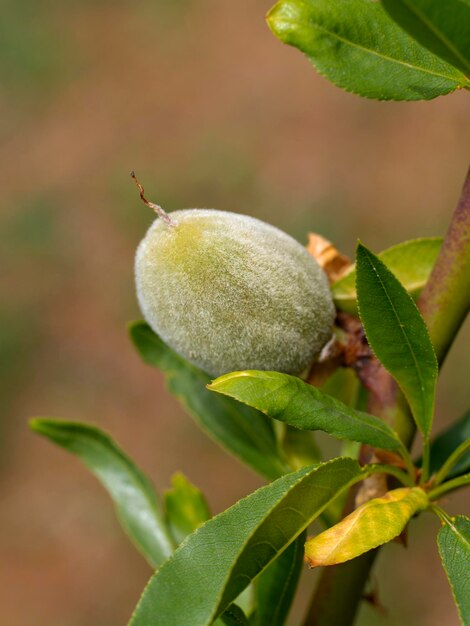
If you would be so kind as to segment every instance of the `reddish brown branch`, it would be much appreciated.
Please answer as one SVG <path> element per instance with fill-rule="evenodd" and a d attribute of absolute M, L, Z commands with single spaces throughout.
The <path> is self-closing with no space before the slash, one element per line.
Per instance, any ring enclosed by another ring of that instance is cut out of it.
<path fill-rule="evenodd" d="M 450 346 L 466 316 L 470 308 L 470 169 L 469 169 L 458 204 L 455 210 L 441 250 L 429 280 L 422 293 L 419 302 L 419 306 L 427 323 L 439 362 L 443 362 Z"/>

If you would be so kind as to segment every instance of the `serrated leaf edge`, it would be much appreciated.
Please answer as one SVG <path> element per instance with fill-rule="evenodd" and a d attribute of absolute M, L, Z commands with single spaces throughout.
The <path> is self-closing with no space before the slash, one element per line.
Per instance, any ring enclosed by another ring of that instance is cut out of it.
<path fill-rule="evenodd" d="M 438 364 L 429 332 L 429 330 L 419 309 L 411 296 L 389 268 L 381 261 L 386 271 L 390 273 L 401 286 L 415 309 L 423 321 L 424 329 L 430 343 L 434 357 L 434 374 L 437 379 L 438 370 Z M 413 360 L 417 366 L 418 361 L 414 352 L 411 347 L 404 331 L 402 325 L 391 300 L 387 292 L 383 286 L 382 280 L 374 266 L 370 261 L 370 252 L 360 241 L 358 245 L 362 246 L 367 253 L 367 258 L 378 278 L 385 294 L 392 308 L 403 336 L 404 336 L 413 356 Z M 407 394 L 400 383 L 395 376 L 382 362 L 370 344 L 367 331 L 363 323 L 364 330 L 369 346 L 376 357 L 383 366 L 396 381 L 407 398 Z M 434 411 L 436 386 L 435 381 L 434 390 L 434 394 L 432 406 L 433 410 L 430 419 L 430 423 L 429 432 L 431 429 Z M 423 383 L 419 366 L 417 367 L 421 387 L 421 392 L 423 392 Z M 416 425 L 427 439 L 429 436 L 430 432 L 425 433 L 420 427 L 415 417 Z M 357 306 L 361 322 L 362 317 L 359 299 L 357 299 Z M 357 277 L 356 279 L 356 294 L 357 292 Z"/>
<path fill-rule="evenodd" d="M 290 487 L 285 493 L 284 497 L 290 492 L 309 474 L 319 469 L 336 463 L 340 460 L 345 460 L 350 463 L 358 465 L 359 464 L 349 457 L 337 457 L 326 462 L 312 466 L 307 466 L 297 471 L 299 478 Z M 185 538 L 170 558 L 166 560 L 158 570 L 158 574 L 171 563 L 174 555 L 185 547 L 186 543 L 190 541 L 192 537 L 200 533 L 205 524 L 212 523 L 225 514 L 226 511 L 222 511 Z M 340 490 L 335 495 L 335 497 L 358 482 L 364 479 L 367 475 L 365 468 L 360 468 L 361 472 L 355 476 Z M 153 575 L 147 583 L 133 612 L 130 620 L 127 626 L 133 626 L 133 621 L 136 615 L 142 599 L 153 580 Z M 245 546 L 259 528 L 264 523 L 278 503 L 266 513 L 259 523 L 245 539 Z M 231 508 L 238 506 L 244 501 L 270 486 L 271 485 L 264 485 L 236 502 Z M 208 619 L 207 626 L 217 617 L 218 613 L 219 605 L 217 605 Z M 230 579 L 230 576 L 238 561 L 237 558 L 227 572 L 226 582 Z M 318 510 L 318 516 L 329 505 L 326 504 Z M 259 575 L 275 558 L 274 556 L 257 575 Z M 218 597 L 219 604 L 222 599 L 224 590 L 222 589 Z M 305 528 L 299 530 L 298 534 L 292 538 L 293 542 Z M 276 480 L 283 480 L 284 476 Z M 275 555 L 278 556 L 281 552 Z"/>
<path fill-rule="evenodd" d="M 439 538 L 446 525 L 454 531 L 456 535 L 462 538 L 463 542 L 469 545 L 469 552 L 470 550 L 470 545 L 466 539 L 460 533 L 454 525 L 449 523 L 449 521 L 445 521 L 439 530 L 437 538 L 437 545 L 441 563 L 446 574 L 454 601 L 461 623 L 465 625 L 464 616 L 462 614 L 460 606 L 456 596 L 454 586 L 448 571 L 447 566 L 444 560 L 441 548 L 439 541 Z M 460 515 L 453 518 L 451 518 L 452 522 L 456 521 L 460 517 L 464 519 L 468 519 L 465 515 Z"/>

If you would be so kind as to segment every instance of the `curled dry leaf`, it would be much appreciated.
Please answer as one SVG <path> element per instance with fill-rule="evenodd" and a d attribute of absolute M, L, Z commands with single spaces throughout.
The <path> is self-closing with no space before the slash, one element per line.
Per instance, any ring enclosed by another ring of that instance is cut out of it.
<path fill-rule="evenodd" d="M 351 261 L 347 257 L 340 253 L 334 245 L 328 240 L 320 235 L 314 233 L 310 233 L 307 248 L 308 252 L 313 256 L 325 272 L 330 283 L 332 283 L 339 279 L 351 265 Z"/>

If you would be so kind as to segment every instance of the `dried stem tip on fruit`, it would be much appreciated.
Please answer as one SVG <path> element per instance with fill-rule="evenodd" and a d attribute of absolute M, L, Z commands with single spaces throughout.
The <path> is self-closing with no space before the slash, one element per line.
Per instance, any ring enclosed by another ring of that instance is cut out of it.
<path fill-rule="evenodd" d="M 168 214 L 164 210 L 161 206 L 155 204 L 147 200 L 144 194 L 144 188 L 140 183 L 137 178 L 134 169 L 130 173 L 131 178 L 133 179 L 140 192 L 140 196 L 145 205 L 154 210 L 158 216 L 165 221 L 168 225 L 173 226 L 175 225 Z"/>

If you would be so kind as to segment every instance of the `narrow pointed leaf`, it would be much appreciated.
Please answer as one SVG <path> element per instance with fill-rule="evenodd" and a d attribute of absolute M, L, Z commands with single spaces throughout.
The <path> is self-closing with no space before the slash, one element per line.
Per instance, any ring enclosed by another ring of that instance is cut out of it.
<path fill-rule="evenodd" d="M 378 254 L 378 256 L 402 284 L 415 301 L 418 298 L 431 273 L 433 267 L 442 244 L 442 238 L 434 237 L 410 240 L 391 247 Z M 353 315 L 357 315 L 356 274 L 354 264 L 351 269 L 340 279 L 332 285 L 332 292 L 336 306 L 342 310 Z"/>
<path fill-rule="evenodd" d="M 469 85 L 468 79 L 461 72 L 421 46 L 389 17 L 379 2 L 371 0 L 281 0 L 268 13 L 268 24 L 276 36 L 285 43 L 293 46 L 304 52 L 319 72 L 339 87 L 362 96 L 383 100 L 409 100 L 430 99 L 449 93 L 460 87 Z"/>
<path fill-rule="evenodd" d="M 78 456 L 108 491 L 115 505 L 118 517 L 124 530 L 136 546 L 147 559 L 153 568 L 157 567 L 172 554 L 174 546 L 163 517 L 157 496 L 149 480 L 123 452 L 110 437 L 100 430 L 87 424 L 67 422 L 47 419 L 35 419 L 30 422 L 32 430 Z"/>
<path fill-rule="evenodd" d="M 431 444 L 430 455 L 430 473 L 431 475 L 438 471 L 443 464 L 459 445 L 466 441 L 470 438 L 470 410 L 457 421 L 453 423 L 433 440 Z M 450 479 L 464 474 L 470 470 L 470 452 L 462 456 L 449 473 L 446 479 Z M 421 460 L 417 462 L 421 464 Z"/>
<path fill-rule="evenodd" d="M 303 564 L 305 536 L 305 531 L 280 554 L 257 579 L 256 588 L 257 604 L 256 617 L 254 621 L 254 626 L 283 626 L 289 612 L 297 587 Z"/>
<path fill-rule="evenodd" d="M 169 389 L 181 402 L 200 427 L 219 444 L 257 472 L 270 480 L 278 477 L 288 470 L 285 463 L 279 457 L 276 439 L 271 422 L 262 414 L 252 409 L 242 406 L 228 398 L 217 398 L 205 388 L 210 379 L 205 373 L 186 361 L 172 350 L 143 322 L 136 322 L 130 325 L 130 336 L 137 350 L 145 362 L 164 371 Z"/>
<path fill-rule="evenodd" d="M 201 491 L 197 488 L 181 473 L 177 473 L 172 478 L 172 488 L 165 492 L 164 496 L 166 516 L 174 537 L 178 543 L 179 543 L 188 535 L 210 518 L 210 511 L 206 500 Z"/>
<path fill-rule="evenodd" d="M 468 77 L 470 73 L 470 0 L 464 0 L 402 0 L 382 0 L 383 7 L 397 23 L 423 46 L 459 70 Z"/>
<path fill-rule="evenodd" d="M 444 524 L 438 534 L 437 542 L 442 563 L 448 578 L 461 621 L 464 626 L 470 626 L 470 518 L 461 515 Z"/>
<path fill-rule="evenodd" d="M 130 622 L 130 626 L 209 626 L 234 600 L 247 585 L 282 552 L 328 505 L 340 493 L 359 480 L 364 474 L 357 462 L 350 459 L 336 459 L 322 465 L 304 468 L 280 478 L 243 499 L 227 510 L 207 522 L 184 541 L 174 554 L 150 580 Z"/>
<path fill-rule="evenodd" d="M 436 358 L 426 325 L 416 305 L 405 289 L 384 263 L 364 246 L 359 243 L 356 260 L 357 271 L 356 284 L 360 316 L 363 323 L 369 344 L 380 361 L 396 380 L 407 399 L 419 430 L 427 437 L 431 431 L 434 409 L 435 391 L 438 371 Z"/>
<path fill-rule="evenodd" d="M 388 492 L 385 496 L 368 501 L 334 526 L 308 541 L 305 546 L 305 552 L 307 561 L 311 567 L 333 565 L 350 560 L 366 552 L 390 541 L 401 533 L 413 515 L 428 507 L 428 499 L 426 494 L 420 487 L 414 488 L 401 488 Z"/>
<path fill-rule="evenodd" d="M 397 434 L 384 422 L 378 418 L 355 410 L 296 377 L 275 372 L 255 371 L 233 372 L 219 377 L 207 387 L 212 390 L 229 396 L 256 408 L 271 417 L 302 430 L 322 430 L 340 439 L 347 439 L 368 444 L 375 447 L 391 450 L 398 450 L 402 445 Z"/>

